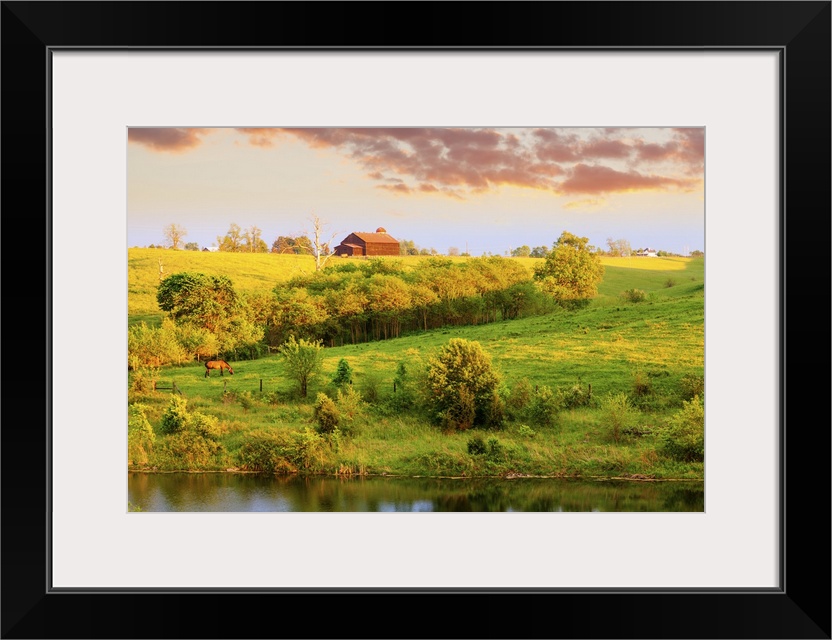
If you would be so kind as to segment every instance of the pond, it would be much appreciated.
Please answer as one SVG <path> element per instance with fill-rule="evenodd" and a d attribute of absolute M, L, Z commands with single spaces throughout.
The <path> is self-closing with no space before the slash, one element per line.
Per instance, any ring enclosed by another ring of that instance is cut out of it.
<path fill-rule="evenodd" d="M 128 480 L 128 502 L 131 510 L 146 512 L 704 512 L 704 481 L 647 482 L 643 481 L 552 479 L 544 478 L 472 479 L 380 477 L 361 477 L 357 478 L 281 476 L 225 473 L 148 473 L 130 472 Z"/>

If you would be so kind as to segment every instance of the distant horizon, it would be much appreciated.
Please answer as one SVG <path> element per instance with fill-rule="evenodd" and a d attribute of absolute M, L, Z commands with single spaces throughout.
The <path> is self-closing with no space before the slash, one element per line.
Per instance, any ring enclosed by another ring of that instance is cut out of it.
<path fill-rule="evenodd" d="M 704 128 L 398 128 L 328 129 L 132 128 L 128 129 L 128 247 L 165 246 L 164 227 L 173 223 L 185 228 L 183 243 L 196 242 L 200 249 L 215 246 L 233 223 L 245 229 L 256 225 L 269 249 L 278 236 L 310 235 L 311 215 L 327 223 L 325 239 L 333 246 L 351 233 L 385 228 L 396 240 L 412 241 L 419 248 L 446 254 L 451 246 L 471 255 L 505 255 L 522 245 L 551 247 L 563 231 L 589 239 L 589 244 L 606 251 L 608 240 L 626 240 L 633 249 L 649 248 L 680 255 L 704 250 Z"/>

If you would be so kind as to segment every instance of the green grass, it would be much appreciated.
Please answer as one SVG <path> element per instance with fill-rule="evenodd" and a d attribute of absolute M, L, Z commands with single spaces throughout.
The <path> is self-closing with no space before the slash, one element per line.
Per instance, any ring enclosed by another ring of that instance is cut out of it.
<path fill-rule="evenodd" d="M 162 368 L 158 384 L 169 386 L 173 380 L 188 400 L 188 409 L 216 416 L 222 425 L 224 450 L 201 468 L 236 469 L 241 448 L 253 430 L 288 436 L 312 427 L 313 401 L 319 390 L 335 395 L 329 382 L 341 357 L 347 360 L 354 371 L 354 388 L 360 391 L 376 385 L 380 398 L 365 408 L 353 426 L 351 437 L 319 442 L 306 470 L 317 473 L 465 476 L 513 474 L 570 477 L 630 477 L 703 479 L 704 464 L 676 462 L 661 453 L 655 433 L 681 407 L 684 376 L 704 376 L 704 262 L 700 259 L 658 258 L 605 258 L 605 277 L 597 297 L 586 309 L 488 324 L 415 333 L 395 339 L 325 349 L 323 373 L 311 382 L 308 397 L 301 400 L 278 355 L 233 363 L 235 375 L 204 377 L 204 367 L 198 363 Z M 390 409 L 396 365 L 404 361 L 413 371 L 452 336 L 479 341 L 490 355 L 507 388 L 526 378 L 533 385 L 561 388 L 577 383 L 591 387 L 595 402 L 609 393 L 626 393 L 636 408 L 640 435 L 630 435 L 615 444 L 596 405 L 560 412 L 556 426 L 544 427 L 509 420 L 502 430 L 443 433 L 419 413 Z M 182 256 L 181 267 L 211 273 L 208 266 L 221 267 L 242 291 L 258 291 L 292 275 L 294 268 L 314 268 L 311 258 L 291 256 L 191 253 L 131 249 L 131 257 L 147 273 L 161 252 L 167 274 Z M 170 392 L 130 392 L 130 400 L 148 404 L 150 423 L 157 429 Z M 498 446 L 490 455 L 469 455 L 467 445 L 473 435 L 496 439 Z M 644 303 L 623 302 L 620 292 L 636 287 L 648 293 Z M 152 316 L 147 302 L 134 306 L 131 293 L 131 319 Z M 146 273 L 134 279 L 151 291 L 153 286 Z M 247 409 L 240 399 L 246 391 L 252 395 Z"/>

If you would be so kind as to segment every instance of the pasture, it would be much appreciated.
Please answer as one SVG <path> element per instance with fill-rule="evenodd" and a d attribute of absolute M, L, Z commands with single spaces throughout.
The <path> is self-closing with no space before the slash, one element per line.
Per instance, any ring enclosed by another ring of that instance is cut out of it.
<path fill-rule="evenodd" d="M 322 372 L 311 380 L 308 396 L 302 399 L 278 355 L 231 363 L 235 375 L 205 377 L 205 366 L 199 363 L 164 367 L 157 374 L 160 386 L 175 382 L 190 410 L 217 418 L 222 450 L 188 469 L 241 469 L 252 438 L 273 437 L 283 442 L 308 436 L 304 470 L 315 473 L 473 476 L 506 474 L 703 479 L 704 463 L 678 461 L 661 454 L 659 432 L 682 408 L 690 380 L 704 377 L 704 260 L 684 258 L 604 258 L 605 276 L 597 296 L 587 308 L 480 325 L 421 331 L 388 340 L 325 348 Z M 416 386 L 427 359 L 453 336 L 479 342 L 492 359 L 506 396 L 525 381 L 534 387 L 591 389 L 592 403 L 560 411 L 555 424 L 537 425 L 525 418 L 509 417 L 501 430 L 443 433 L 416 409 L 401 410 L 393 383 L 401 364 L 409 371 Z M 298 273 L 315 270 L 312 257 L 265 254 L 226 254 L 130 249 L 130 321 L 162 314 L 153 308 L 160 255 L 167 275 L 181 269 L 228 276 L 241 293 L 265 292 Z M 350 426 L 337 442 L 317 442 L 313 436 L 315 398 L 319 392 L 338 397 L 331 380 L 342 358 L 352 367 L 354 399 L 342 405 Z M 131 372 L 130 402 L 145 405 L 147 418 L 163 443 L 159 425 L 172 394 L 135 389 Z M 613 438 L 601 400 L 616 394 L 628 397 L 627 437 Z M 169 450 L 148 461 L 148 469 L 173 470 L 178 465 Z M 488 456 L 471 455 L 470 443 L 477 435 L 493 443 Z M 620 295 L 631 288 L 646 292 L 644 302 L 628 302 Z M 512 258 L 532 268 L 538 259 Z M 420 257 L 400 259 L 417 269 Z"/>

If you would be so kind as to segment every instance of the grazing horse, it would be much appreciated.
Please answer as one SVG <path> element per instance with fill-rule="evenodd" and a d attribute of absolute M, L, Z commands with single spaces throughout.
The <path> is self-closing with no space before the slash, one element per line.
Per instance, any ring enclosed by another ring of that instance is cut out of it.
<path fill-rule="evenodd" d="M 221 375 L 224 375 L 223 370 L 227 369 L 232 376 L 234 374 L 233 370 L 229 364 L 223 360 L 213 360 L 205 362 L 206 371 L 205 373 L 205 377 L 209 377 L 210 372 L 212 369 L 216 370 L 220 370 Z"/>

